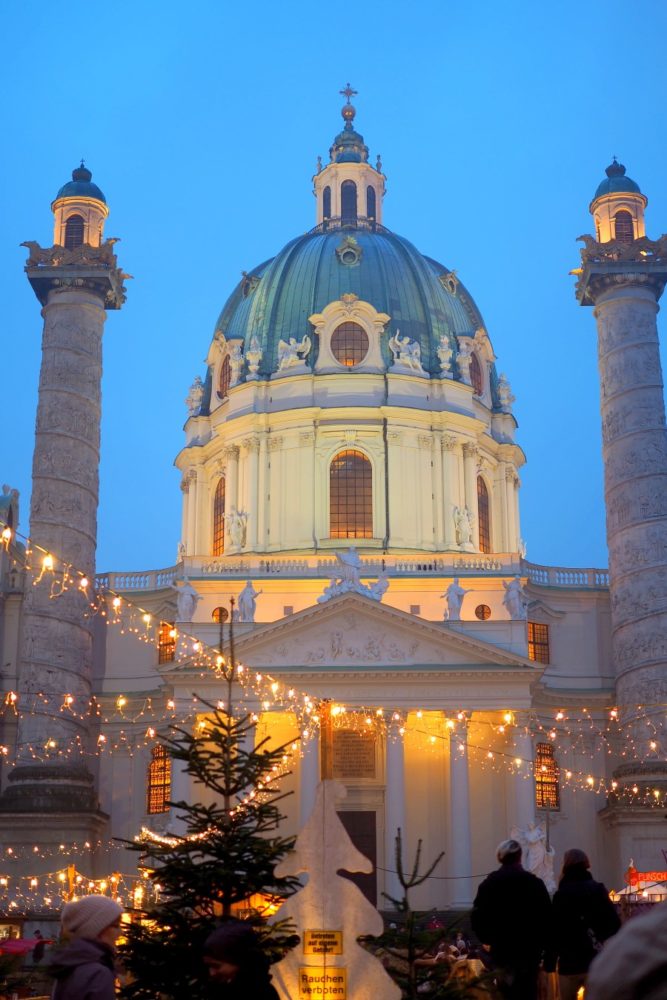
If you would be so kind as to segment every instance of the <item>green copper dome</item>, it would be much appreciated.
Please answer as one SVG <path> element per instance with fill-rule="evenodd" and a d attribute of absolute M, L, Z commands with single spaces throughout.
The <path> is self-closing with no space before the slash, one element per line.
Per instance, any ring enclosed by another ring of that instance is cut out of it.
<path fill-rule="evenodd" d="M 422 366 L 435 377 L 441 373 L 436 351 L 443 335 L 449 339 L 451 348 L 456 351 L 455 334 L 473 335 L 483 322 L 474 302 L 458 279 L 439 263 L 422 255 L 409 241 L 380 226 L 330 229 L 320 226 L 287 244 L 277 256 L 246 274 L 222 310 L 215 328 L 228 339 L 242 339 L 247 348 L 253 335 L 257 338 L 263 353 L 259 374 L 267 378 L 277 367 L 279 341 L 314 333 L 308 317 L 323 310 L 329 304 L 349 292 L 390 316 L 382 347 L 387 366 L 393 362 L 387 342 L 395 330 L 420 343 Z M 315 336 L 308 362 L 311 368 L 317 356 L 318 344 Z M 343 253 L 351 236 L 355 242 L 353 255 Z M 353 264 L 344 262 L 349 255 Z"/>
<path fill-rule="evenodd" d="M 599 185 L 595 193 L 593 200 L 594 201 L 599 197 L 613 193 L 641 193 L 639 186 L 636 182 L 626 176 L 626 169 L 624 165 L 619 163 L 614 156 L 612 163 L 606 169 L 606 177 Z"/>
<path fill-rule="evenodd" d="M 84 197 L 94 199 L 106 204 L 106 200 L 104 195 L 98 186 L 92 182 L 92 173 L 89 169 L 85 167 L 82 161 L 80 166 L 72 172 L 72 180 L 63 185 L 59 190 L 54 201 L 64 197 Z"/>

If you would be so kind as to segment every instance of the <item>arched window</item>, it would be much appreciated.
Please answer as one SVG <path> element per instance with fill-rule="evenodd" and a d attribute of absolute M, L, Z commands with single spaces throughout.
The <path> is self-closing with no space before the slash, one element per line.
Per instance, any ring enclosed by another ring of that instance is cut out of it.
<path fill-rule="evenodd" d="M 548 743 L 537 743 L 534 768 L 535 786 L 535 804 L 537 809 L 560 810 L 559 768 L 555 759 L 553 746 Z"/>
<path fill-rule="evenodd" d="M 344 223 L 356 223 L 357 219 L 357 188 L 355 183 L 350 180 L 345 180 L 341 186 L 341 221 Z"/>
<path fill-rule="evenodd" d="M 175 627 L 175 622 L 160 621 L 158 636 L 158 664 L 175 661 L 176 641 L 177 633 Z"/>
<path fill-rule="evenodd" d="M 229 355 L 226 355 L 222 363 L 219 377 L 218 394 L 221 399 L 227 398 L 231 380 L 231 367 Z"/>
<path fill-rule="evenodd" d="M 371 186 L 367 186 L 367 211 L 366 213 L 368 218 L 375 220 L 376 216 L 376 196 L 375 189 Z"/>
<path fill-rule="evenodd" d="M 83 244 L 84 230 L 84 221 L 81 215 L 76 214 L 69 217 L 66 223 L 65 230 L 65 248 L 70 249 L 78 247 Z"/>
<path fill-rule="evenodd" d="M 484 387 L 482 371 L 477 355 L 474 352 L 471 356 L 470 375 L 471 381 L 475 394 L 476 395 L 481 397 L 483 393 Z"/>
<path fill-rule="evenodd" d="M 326 186 L 323 190 L 323 218 L 327 219 L 331 218 L 331 190 L 329 186 Z"/>
<path fill-rule="evenodd" d="M 479 534 L 479 548 L 482 553 L 491 553 L 490 522 L 490 507 L 488 490 L 485 481 L 480 475 L 477 479 L 478 516 Z"/>
<path fill-rule="evenodd" d="M 354 367 L 364 360 L 369 348 L 369 339 L 364 329 L 358 324 L 354 322 L 344 322 L 336 328 L 331 338 L 331 349 L 334 356 L 339 363 L 348 367 Z"/>
<path fill-rule="evenodd" d="M 225 528 L 225 480 L 223 476 L 219 481 L 217 485 L 214 497 L 213 512 L 213 536 L 212 555 L 217 556 L 224 554 Z"/>
<path fill-rule="evenodd" d="M 146 813 L 151 814 L 168 812 L 171 793 L 171 762 L 166 750 L 162 745 L 156 745 L 151 752 L 151 760 L 148 770 L 147 793 L 147 804 Z"/>
<path fill-rule="evenodd" d="M 372 468 L 369 459 L 358 450 L 344 450 L 333 458 L 330 468 L 330 538 L 371 538 L 373 533 Z"/>
<path fill-rule="evenodd" d="M 632 243 L 634 239 L 634 235 L 633 220 L 631 214 L 627 211 L 623 210 L 616 213 L 615 217 L 615 237 L 617 241 L 626 244 Z"/>

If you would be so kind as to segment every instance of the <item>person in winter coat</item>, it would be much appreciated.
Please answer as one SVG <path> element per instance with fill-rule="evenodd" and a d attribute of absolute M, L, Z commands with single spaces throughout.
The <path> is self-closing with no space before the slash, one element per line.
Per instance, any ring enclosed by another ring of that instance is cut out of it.
<path fill-rule="evenodd" d="M 495 967 L 497 984 L 501 994 L 507 1000 L 536 1000 L 539 965 L 549 932 L 551 909 L 550 899 L 543 881 L 521 866 L 522 848 L 518 841 L 511 839 L 501 843 L 496 851 L 500 868 L 488 876 L 479 886 L 471 915 L 472 928 L 482 943 L 488 946 Z"/>
<path fill-rule="evenodd" d="M 590 968 L 586 992 L 586 1000 L 666 1000 L 667 991 L 667 903 L 652 906 L 651 912 L 629 919 L 595 959 Z"/>
<path fill-rule="evenodd" d="M 212 987 L 211 996 L 219 1000 L 279 1000 L 279 995 L 271 983 L 269 971 L 269 959 L 261 948 L 256 934 L 251 925 L 243 921 L 231 920 L 211 933 L 204 944 L 203 961 L 207 967 Z"/>
<path fill-rule="evenodd" d="M 115 945 L 119 934 L 123 908 L 111 898 L 101 895 L 88 895 L 78 900 L 69 902 L 64 906 L 61 916 L 62 934 L 69 939 L 65 947 L 55 956 L 50 971 L 56 981 L 51 1000 L 115 1000 L 115 976 L 114 965 Z"/>
<path fill-rule="evenodd" d="M 545 961 L 545 970 L 552 971 L 558 966 L 561 1000 L 576 1000 L 577 992 L 585 984 L 589 967 L 601 945 L 620 929 L 620 920 L 604 885 L 593 880 L 587 855 L 579 849 L 569 849 L 564 856 L 563 867 L 558 889 L 553 898 L 552 911 L 552 934 Z"/>

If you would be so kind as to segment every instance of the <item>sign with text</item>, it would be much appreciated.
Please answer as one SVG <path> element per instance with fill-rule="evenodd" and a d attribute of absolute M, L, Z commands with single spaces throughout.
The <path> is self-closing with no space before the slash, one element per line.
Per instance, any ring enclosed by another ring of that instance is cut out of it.
<path fill-rule="evenodd" d="M 362 733 L 352 730 L 334 730 L 333 739 L 333 777 L 339 780 L 376 779 L 376 739 L 373 733 Z"/>
<path fill-rule="evenodd" d="M 347 968 L 333 966 L 328 968 L 309 966 L 299 966 L 299 1000 L 347 1000 Z"/>
<path fill-rule="evenodd" d="M 661 883 L 667 881 L 667 871 L 651 871 L 641 872 L 631 869 L 628 874 L 628 880 L 630 885 L 636 885 L 641 882 Z"/>
<path fill-rule="evenodd" d="M 324 954 L 339 955 L 343 954 L 343 940 L 342 931 L 326 930 L 305 930 L 303 934 L 303 953 L 307 955 Z"/>

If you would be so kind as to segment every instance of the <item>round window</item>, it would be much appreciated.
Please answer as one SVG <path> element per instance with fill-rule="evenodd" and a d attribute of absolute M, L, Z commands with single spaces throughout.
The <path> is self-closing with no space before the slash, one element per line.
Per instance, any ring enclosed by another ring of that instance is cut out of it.
<path fill-rule="evenodd" d="M 368 336 L 363 328 L 359 324 L 352 322 L 345 322 L 337 327 L 331 338 L 331 349 L 334 356 L 339 363 L 348 367 L 353 367 L 362 362 L 368 352 L 369 346 Z"/>
<path fill-rule="evenodd" d="M 491 610 L 489 606 L 484 604 L 479 604 L 475 609 L 475 615 L 479 620 L 484 621 L 488 620 L 491 616 Z"/>

